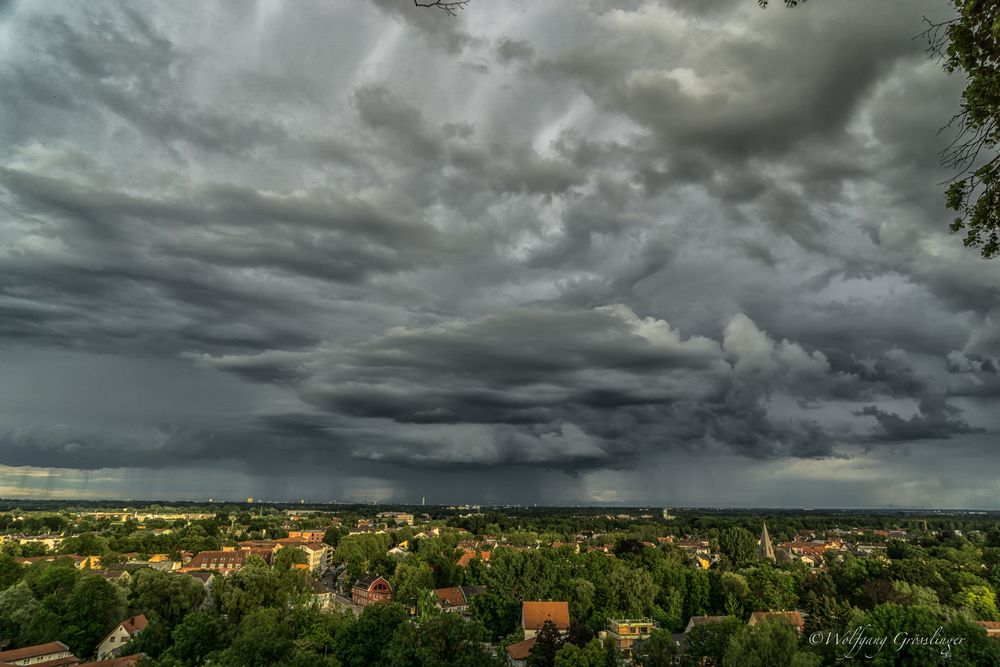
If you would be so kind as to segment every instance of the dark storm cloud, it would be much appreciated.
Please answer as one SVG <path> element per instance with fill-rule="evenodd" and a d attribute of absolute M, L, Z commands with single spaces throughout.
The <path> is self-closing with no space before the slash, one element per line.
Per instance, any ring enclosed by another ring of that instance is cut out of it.
<path fill-rule="evenodd" d="M 965 433 L 981 432 L 985 429 L 972 428 L 961 417 L 962 410 L 948 403 L 942 395 L 929 395 L 921 398 L 918 407 L 919 413 L 908 419 L 903 419 L 897 414 L 881 410 L 874 406 L 867 406 L 858 414 L 874 417 L 878 422 L 878 427 L 872 435 L 874 439 L 885 441 L 910 441 L 930 439 L 946 439 Z"/>
<path fill-rule="evenodd" d="M 887 450 L 913 452 L 915 462 L 939 439 L 987 469 L 1000 392 L 1000 264 L 975 261 L 945 229 L 937 154 L 949 138 L 935 133 L 956 110 L 962 85 L 922 54 L 921 17 L 948 18 L 938 0 L 822 3 L 760 11 L 752 0 L 504 3 L 472 2 L 455 17 L 402 0 L 347 3 L 305 0 L 294 8 L 209 2 L 195 9 L 149 4 L 10 3 L 0 13 L 0 320 L 0 465 L 55 467 L 144 479 L 138 470 L 230 471 L 246 484 L 291 494 L 293 478 L 319 493 L 415 499 L 432 487 L 497 501 L 655 501 L 666 473 L 694 499 L 706 496 L 686 483 L 711 467 L 714 503 L 750 501 L 737 482 L 745 468 L 791 483 L 789 470 L 828 485 L 830 503 L 886 502 L 906 488 L 878 489 L 862 472 L 884 463 Z M 923 473 L 919 463 L 898 462 L 898 486 Z"/>

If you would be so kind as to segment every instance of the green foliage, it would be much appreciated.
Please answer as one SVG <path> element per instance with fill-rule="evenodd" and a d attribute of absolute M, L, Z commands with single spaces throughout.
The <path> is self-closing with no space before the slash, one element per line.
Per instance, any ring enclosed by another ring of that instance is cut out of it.
<path fill-rule="evenodd" d="M 678 648 L 670 633 L 664 630 L 656 630 L 646 639 L 635 643 L 632 648 L 633 662 L 640 667 L 667 667 L 674 664 L 674 660 L 678 654 Z"/>
<path fill-rule="evenodd" d="M 156 619 L 162 622 L 169 632 L 184 619 L 186 615 L 198 607 L 204 599 L 205 593 L 202 582 L 192 577 L 174 575 L 150 569 L 143 569 L 135 573 L 130 582 L 128 598 L 129 611 L 134 614 L 144 613 L 151 619 Z"/>
<path fill-rule="evenodd" d="M 517 601 L 506 600 L 491 592 L 473 598 L 470 604 L 470 613 L 473 620 L 481 624 L 487 630 L 487 635 L 491 641 L 498 641 L 512 633 L 520 620 L 520 605 Z"/>
<path fill-rule="evenodd" d="M 730 563 L 736 567 L 742 567 L 757 561 L 756 549 L 757 545 L 757 538 L 749 531 L 741 527 L 730 527 L 722 531 L 719 536 L 719 549 L 729 559 Z"/>
<path fill-rule="evenodd" d="M 481 626 L 465 621 L 459 614 L 443 613 L 432 617 L 418 624 L 405 622 L 396 629 L 387 652 L 386 664 L 392 667 L 501 667 L 507 663 L 484 647 L 485 632 Z"/>
<path fill-rule="evenodd" d="M 14 645 L 27 644 L 28 629 L 39 608 L 39 604 L 27 583 L 22 581 L 0 592 L 0 636 L 11 641 Z"/>
<path fill-rule="evenodd" d="M 125 610 L 124 594 L 121 590 L 101 577 L 93 576 L 82 576 L 77 582 L 67 600 L 66 609 L 62 622 L 65 629 L 62 640 L 67 644 L 75 655 L 88 656 L 94 652 L 98 644 L 114 626 L 122 620 Z"/>
<path fill-rule="evenodd" d="M 168 655 L 178 660 L 181 664 L 196 666 L 204 664 L 208 657 L 214 652 L 222 650 L 225 646 L 225 627 L 221 618 L 217 615 L 206 612 L 198 611 L 188 614 L 174 629 L 172 635 L 173 644 L 169 650 Z"/>
<path fill-rule="evenodd" d="M 857 631 L 868 637 L 888 637 L 890 641 L 901 633 L 931 637 L 942 624 L 942 619 L 932 611 L 926 608 L 917 606 L 905 606 L 893 603 L 880 604 L 869 612 L 858 615 L 848 632 Z M 893 646 L 891 650 L 876 651 L 874 646 L 870 648 L 871 658 L 859 654 L 859 661 L 878 667 L 893 665 L 919 666 L 936 663 L 941 650 L 931 646 L 911 644 L 900 648 Z"/>
<path fill-rule="evenodd" d="M 563 647 L 565 642 L 553 622 L 547 620 L 535 636 L 536 641 L 527 661 L 529 667 L 551 667 L 555 665 L 556 656 Z"/>
<path fill-rule="evenodd" d="M 416 606 L 418 601 L 427 598 L 431 590 L 435 587 L 434 574 L 430 564 L 422 560 L 412 562 L 403 561 L 398 564 L 391 580 L 394 600 L 408 606 Z"/>
<path fill-rule="evenodd" d="M 15 561 L 15 557 L 3 552 L 0 556 L 0 591 L 4 590 L 21 580 L 23 573 L 23 568 Z"/>
<path fill-rule="evenodd" d="M 385 664 L 390 644 L 387 639 L 406 621 L 407 613 L 403 606 L 395 603 L 381 603 L 368 606 L 357 621 L 338 634 L 335 641 L 335 652 L 337 657 L 345 667 L 366 667 L 370 665 Z"/>
<path fill-rule="evenodd" d="M 282 548 L 274 555 L 272 566 L 276 571 L 287 571 L 291 569 L 293 565 L 300 564 L 305 564 L 309 562 L 308 557 L 302 548 Z"/>
<path fill-rule="evenodd" d="M 991 258 L 1000 254 L 1000 189 L 1000 156 L 993 155 L 1000 138 L 1000 36 L 1000 7 L 997 3 L 980 0 L 951 0 L 958 17 L 940 24 L 931 24 L 927 32 L 931 51 L 943 58 L 944 69 L 949 73 L 961 72 L 967 79 L 960 110 L 952 122 L 957 132 L 953 143 L 943 154 L 944 165 L 958 170 L 959 174 L 946 191 L 947 207 L 959 213 L 950 226 L 953 232 L 965 231 L 964 245 L 980 249 L 982 257 Z"/>
<path fill-rule="evenodd" d="M 605 648 L 599 640 L 594 639 L 583 647 L 579 647 L 571 643 L 567 643 L 559 649 L 555 656 L 554 663 L 555 667 L 604 667 L 606 659 Z"/>
<path fill-rule="evenodd" d="M 749 591 L 746 598 L 745 606 L 751 611 L 785 610 L 794 609 L 798 599 L 796 588 L 797 583 L 793 574 L 762 562 L 757 566 L 747 570 L 743 573 L 746 579 Z"/>
<path fill-rule="evenodd" d="M 782 622 L 769 620 L 755 626 L 742 628 L 731 640 L 722 661 L 723 667 L 790 667 L 798 652 L 798 636 L 793 628 Z"/>
<path fill-rule="evenodd" d="M 692 628 L 687 635 L 686 644 L 686 652 L 690 657 L 704 659 L 708 664 L 721 665 L 725 655 L 733 638 L 745 627 L 739 619 L 730 618 L 720 622 L 709 622 L 700 624 Z"/>

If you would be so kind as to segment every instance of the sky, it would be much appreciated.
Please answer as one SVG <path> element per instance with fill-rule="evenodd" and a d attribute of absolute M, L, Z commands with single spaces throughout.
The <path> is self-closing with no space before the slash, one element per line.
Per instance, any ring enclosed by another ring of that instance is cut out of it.
<path fill-rule="evenodd" d="M 0 9 L 0 496 L 37 498 L 278 499 L 683 506 L 1000 508 L 1000 261 L 987 262 L 949 233 L 938 154 L 951 136 L 938 130 L 957 112 L 964 81 L 925 54 L 922 17 L 950 19 L 946 0 L 849 0 L 761 10 L 753 0 L 471 0 L 455 17 L 402 0 L 250 0 L 193 3 L 5 0 Z"/>

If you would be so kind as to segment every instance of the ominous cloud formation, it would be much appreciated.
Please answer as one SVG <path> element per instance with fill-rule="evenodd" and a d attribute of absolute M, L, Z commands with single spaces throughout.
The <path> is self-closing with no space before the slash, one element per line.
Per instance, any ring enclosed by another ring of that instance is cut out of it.
<path fill-rule="evenodd" d="M 8 3 L 0 9 L 0 474 L 0 495 L 331 498 L 455 501 L 795 505 L 995 505 L 999 467 L 993 448 L 1000 410 L 1000 264 L 980 261 L 947 234 L 936 155 L 949 138 L 936 133 L 958 106 L 961 82 L 943 74 L 915 39 L 923 17 L 948 18 L 948 4 L 937 0 L 848 1 L 761 11 L 753 0 L 505 3 L 473 2 L 455 18 L 399 0 L 278 4 L 262 0 L 246 7 L 212 1 L 192 9 L 153 3 Z"/>

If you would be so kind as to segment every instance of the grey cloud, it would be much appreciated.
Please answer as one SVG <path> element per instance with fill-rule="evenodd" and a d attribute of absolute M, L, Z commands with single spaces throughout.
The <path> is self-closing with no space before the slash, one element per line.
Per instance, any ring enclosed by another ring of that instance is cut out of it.
<path fill-rule="evenodd" d="M 946 233 L 936 154 L 947 137 L 934 134 L 955 110 L 961 85 L 921 53 L 921 16 L 945 12 L 936 0 L 824 3 L 761 12 L 751 0 L 471 4 L 455 18 L 399 0 L 333 4 L 319 0 L 289 8 L 261 2 L 248 12 L 222 1 L 200 6 L 8 3 L 0 137 L 0 466 L 61 466 L 60 478 L 133 494 L 163 488 L 148 472 L 184 470 L 185 494 L 208 488 L 286 493 L 418 498 L 434 487 L 501 501 L 665 501 L 664 478 L 695 499 L 747 503 L 813 489 L 848 503 L 895 502 L 867 473 L 894 451 L 922 452 L 944 439 L 979 469 L 964 471 L 984 489 L 999 390 L 1000 264 L 976 261 Z M 891 492 L 905 498 L 923 463 L 899 461 Z M 744 488 L 743 470 L 785 483 Z M 956 494 L 942 486 L 936 497 L 974 502 L 988 493 Z M 948 489 L 962 473 L 960 461 L 949 461 Z"/>
<path fill-rule="evenodd" d="M 860 411 L 861 415 L 873 417 L 878 421 L 878 428 L 871 434 L 873 439 L 881 441 L 911 441 L 933 439 L 948 439 L 956 435 L 967 433 L 984 432 L 982 428 L 972 427 L 961 418 L 961 410 L 947 402 L 942 395 L 925 395 L 919 402 L 919 413 L 908 419 L 903 419 L 897 414 L 881 410 L 874 406 L 867 406 Z"/>

